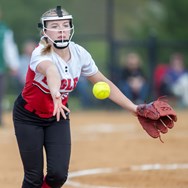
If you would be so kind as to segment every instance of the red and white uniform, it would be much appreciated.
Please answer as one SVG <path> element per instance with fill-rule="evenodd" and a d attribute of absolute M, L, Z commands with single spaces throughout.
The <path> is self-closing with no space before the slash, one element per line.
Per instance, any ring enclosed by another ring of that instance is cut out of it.
<path fill-rule="evenodd" d="M 26 78 L 26 83 L 22 93 L 22 95 L 27 104 L 25 108 L 30 111 L 35 111 L 36 114 L 43 118 L 47 118 L 52 117 L 53 111 L 53 102 L 48 85 L 47 86 L 46 78 L 43 74 L 39 73 L 36 68 L 39 63 L 43 61 L 50 61 L 56 65 L 59 71 L 61 78 L 61 85 L 60 92 L 62 95 L 62 104 L 66 105 L 68 98 L 69 93 L 74 90 L 76 86 L 79 79 L 80 75 L 85 76 L 91 76 L 97 73 L 98 69 L 94 61 L 91 56 L 84 48 L 73 42 L 70 42 L 69 47 L 71 55 L 71 59 L 67 62 L 66 62 L 56 53 L 52 50 L 51 52 L 46 55 L 42 55 L 42 49 L 44 48 L 43 44 L 39 44 L 39 46 L 33 51 L 31 59 Z"/>

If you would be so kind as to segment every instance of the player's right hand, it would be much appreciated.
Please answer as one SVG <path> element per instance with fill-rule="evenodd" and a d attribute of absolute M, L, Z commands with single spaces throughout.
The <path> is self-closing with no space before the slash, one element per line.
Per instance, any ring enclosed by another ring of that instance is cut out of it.
<path fill-rule="evenodd" d="M 61 114 L 65 120 L 67 118 L 65 112 L 71 113 L 70 112 L 70 111 L 66 106 L 62 104 L 62 101 L 60 92 L 57 92 L 53 95 L 52 96 L 54 104 L 54 107 L 53 116 L 56 116 L 57 121 L 61 120 L 60 119 Z"/>

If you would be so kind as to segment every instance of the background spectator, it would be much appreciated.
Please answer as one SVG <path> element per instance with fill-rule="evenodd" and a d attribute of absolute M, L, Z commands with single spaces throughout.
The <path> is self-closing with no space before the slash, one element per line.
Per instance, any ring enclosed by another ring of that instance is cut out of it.
<path fill-rule="evenodd" d="M 7 70 L 9 70 L 9 76 L 16 78 L 18 72 L 19 66 L 19 55 L 17 46 L 14 41 L 13 31 L 4 23 L 3 22 L 1 18 L 2 18 L 2 13 L 0 9 L 0 126 L 4 125 L 3 124 L 3 115 L 2 117 L 3 111 L 3 101 L 5 93 L 7 82 L 6 75 L 7 77 Z"/>
<path fill-rule="evenodd" d="M 178 103 L 178 107 L 182 107 L 183 108 L 188 107 L 188 73 L 186 73 L 180 77 L 174 85 L 172 89 L 175 95 L 179 98 Z"/>
<path fill-rule="evenodd" d="M 183 55 L 180 53 L 175 53 L 170 57 L 170 61 L 168 70 L 167 70 L 163 80 L 163 82 L 161 86 L 161 90 L 163 91 L 163 94 L 168 96 L 174 100 L 176 101 L 176 105 L 183 107 L 184 106 L 188 106 L 188 98 L 187 100 L 188 92 L 188 71 L 185 67 L 185 64 Z"/>
<path fill-rule="evenodd" d="M 153 82 L 154 88 L 154 93 L 156 98 L 161 97 L 159 96 L 164 96 L 165 94 L 165 89 L 163 84 L 164 80 L 164 78 L 168 69 L 168 65 L 164 63 L 159 63 L 156 67 L 154 73 L 154 79 L 153 77 L 154 84 Z"/>
<path fill-rule="evenodd" d="M 26 40 L 23 45 L 22 52 L 22 54 L 20 56 L 20 63 L 21 65 L 19 71 L 19 79 L 21 87 L 22 88 L 23 88 L 25 81 L 25 79 L 28 67 L 32 53 L 35 48 L 37 44 L 34 40 Z"/>
<path fill-rule="evenodd" d="M 148 92 L 149 86 L 147 80 L 146 82 L 146 77 L 143 71 L 141 66 L 142 66 L 141 60 L 138 54 L 134 53 L 131 53 L 126 56 L 123 57 L 123 66 L 121 69 L 121 75 L 120 80 L 119 87 L 124 94 L 131 100 L 132 100 L 138 104 L 141 103 L 145 102 L 147 97 L 148 97 Z"/>
<path fill-rule="evenodd" d="M 87 109 L 91 108 L 91 107 L 93 104 L 92 88 L 92 86 L 91 85 L 85 77 L 81 76 L 78 83 L 76 88 L 74 92 L 78 97 L 80 104 L 83 109 Z"/>

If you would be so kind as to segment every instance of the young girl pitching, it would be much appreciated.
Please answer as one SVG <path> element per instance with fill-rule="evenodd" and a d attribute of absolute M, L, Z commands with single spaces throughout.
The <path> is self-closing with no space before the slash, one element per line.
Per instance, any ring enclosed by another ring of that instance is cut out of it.
<path fill-rule="evenodd" d="M 13 119 L 18 146 L 23 164 L 24 174 L 22 188 L 60 188 L 67 180 L 69 165 L 71 150 L 71 139 L 70 132 L 68 100 L 69 93 L 75 89 L 81 75 L 84 76 L 94 84 L 101 81 L 108 83 L 111 91 L 109 98 L 117 104 L 135 114 L 137 105 L 133 104 L 127 97 L 123 95 L 117 87 L 100 72 L 90 54 L 81 46 L 71 41 L 74 31 L 73 18 L 67 11 L 58 6 L 57 8 L 49 10 L 42 15 L 39 25 L 41 29 L 41 39 L 38 46 L 33 51 L 27 74 L 25 86 L 15 102 L 13 112 Z M 44 160 L 43 149 L 45 149 L 47 164 L 47 174 L 43 175 Z"/>

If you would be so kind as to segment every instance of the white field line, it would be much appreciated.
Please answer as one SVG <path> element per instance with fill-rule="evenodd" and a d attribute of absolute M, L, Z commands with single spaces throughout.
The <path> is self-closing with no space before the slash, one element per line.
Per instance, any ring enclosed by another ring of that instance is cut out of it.
<path fill-rule="evenodd" d="M 124 170 L 125 171 L 129 170 L 134 171 L 142 171 L 161 170 L 171 170 L 184 169 L 188 169 L 188 163 L 183 164 L 179 164 L 175 163 L 173 164 L 149 164 L 139 165 L 135 165 L 125 168 L 100 168 L 83 170 L 72 172 L 70 172 L 69 177 L 69 178 L 66 184 L 77 188 L 123 188 L 121 187 L 115 187 L 107 186 L 93 185 L 83 184 L 73 180 L 76 177 L 86 176 L 98 174 L 102 174 L 119 172 Z"/>

